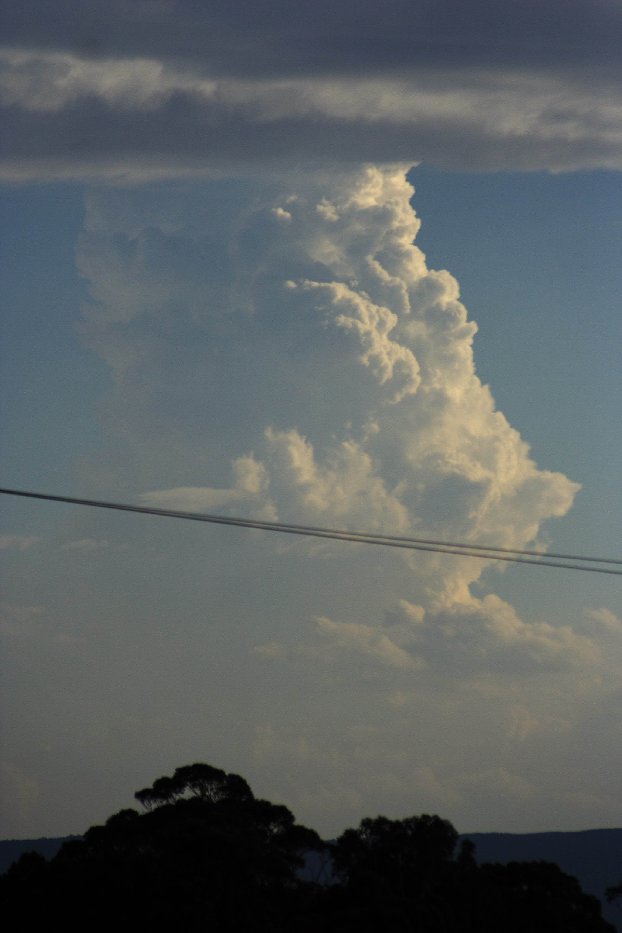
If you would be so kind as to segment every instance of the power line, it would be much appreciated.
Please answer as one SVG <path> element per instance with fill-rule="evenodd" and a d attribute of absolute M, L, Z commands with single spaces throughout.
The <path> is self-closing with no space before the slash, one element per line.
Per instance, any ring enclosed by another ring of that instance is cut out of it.
<path fill-rule="evenodd" d="M 601 573 L 613 575 L 622 575 L 622 571 L 611 567 L 601 567 L 594 564 L 622 565 L 622 560 L 618 559 L 555 553 L 543 555 L 537 551 L 405 537 L 257 520 L 136 505 L 0 488 L 0 494 L 47 500 L 90 507 L 131 512 L 218 524 L 350 542 L 361 543 L 484 559 Z"/>

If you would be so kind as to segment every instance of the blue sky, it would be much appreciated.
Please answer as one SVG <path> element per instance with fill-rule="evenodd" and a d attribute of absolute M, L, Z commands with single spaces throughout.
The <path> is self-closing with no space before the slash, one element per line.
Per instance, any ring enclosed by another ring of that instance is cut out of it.
<path fill-rule="evenodd" d="M 603 556 L 620 556 L 620 262 L 622 102 L 617 91 L 619 7 L 606 2 L 500 4 L 423 3 L 326 6 L 322 37 L 299 5 L 190 4 L 161 5 L 57 3 L 55 23 L 36 0 L 7 16 L 0 81 L 7 133 L 0 156 L 3 239 L 2 486 L 281 520 Z M 287 803 L 301 820 L 332 836 L 365 815 L 439 812 L 463 831 L 571 829 L 618 825 L 622 628 L 619 578 L 439 557 L 408 557 L 347 545 L 308 544 L 261 534 L 3 497 L 3 838 L 76 833 L 131 802 L 131 792 L 186 761 L 203 760 L 244 774 L 257 792 Z"/>
<path fill-rule="evenodd" d="M 562 174 L 478 174 L 440 173 L 422 166 L 412 176 L 417 189 L 415 204 L 423 221 L 420 242 L 432 266 L 446 265 L 460 282 L 463 299 L 479 326 L 474 349 L 480 378 L 490 384 L 499 407 L 532 446 L 538 465 L 551 469 L 560 468 L 584 487 L 568 516 L 551 527 L 556 549 L 588 554 L 617 554 L 621 522 L 618 472 L 614 466 L 622 457 L 620 432 L 614 427 L 621 388 L 619 296 L 622 292 L 619 226 L 622 213 L 622 187 L 618 173 L 602 172 Z M 556 606 L 568 613 L 577 597 L 567 580 L 552 598 Z M 551 584 L 548 578 L 540 588 L 542 597 Z M 590 580 L 577 581 L 583 592 Z"/>

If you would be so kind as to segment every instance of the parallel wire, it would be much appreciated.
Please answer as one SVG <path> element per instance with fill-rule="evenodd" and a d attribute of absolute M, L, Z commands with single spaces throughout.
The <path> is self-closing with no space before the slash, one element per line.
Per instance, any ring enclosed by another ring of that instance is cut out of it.
<path fill-rule="evenodd" d="M 4 488 L 0 488 L 0 494 L 24 497 L 106 509 L 124 511 L 189 520 L 320 538 L 422 551 L 500 561 L 616 575 L 622 575 L 622 570 L 592 565 L 599 564 L 622 565 L 621 559 L 554 553 L 544 555 L 537 551 L 405 537 L 257 520 L 144 506 L 48 494 Z"/>

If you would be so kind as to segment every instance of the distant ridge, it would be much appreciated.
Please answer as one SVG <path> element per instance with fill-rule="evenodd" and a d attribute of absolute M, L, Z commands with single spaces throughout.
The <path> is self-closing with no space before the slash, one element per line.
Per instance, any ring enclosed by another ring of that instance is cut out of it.
<path fill-rule="evenodd" d="M 48 860 L 54 857 L 64 842 L 73 839 L 81 838 L 75 835 L 58 838 L 50 838 L 46 837 L 35 839 L 0 840 L 0 874 L 5 873 L 13 862 L 17 860 L 23 853 L 33 851 L 42 855 Z"/>

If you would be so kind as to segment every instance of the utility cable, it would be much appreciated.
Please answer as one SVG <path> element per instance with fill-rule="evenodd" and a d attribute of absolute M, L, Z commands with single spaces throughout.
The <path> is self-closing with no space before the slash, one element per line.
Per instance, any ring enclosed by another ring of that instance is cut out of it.
<path fill-rule="evenodd" d="M 593 564 L 622 565 L 622 559 L 601 558 L 564 554 L 545 554 L 535 551 L 395 536 L 257 520 L 136 505 L 0 488 L 0 494 L 18 496 L 85 506 L 138 513 L 269 531 L 336 540 L 377 545 L 493 560 L 617 575 L 622 575 L 622 571 L 611 567 L 600 567 Z"/>

